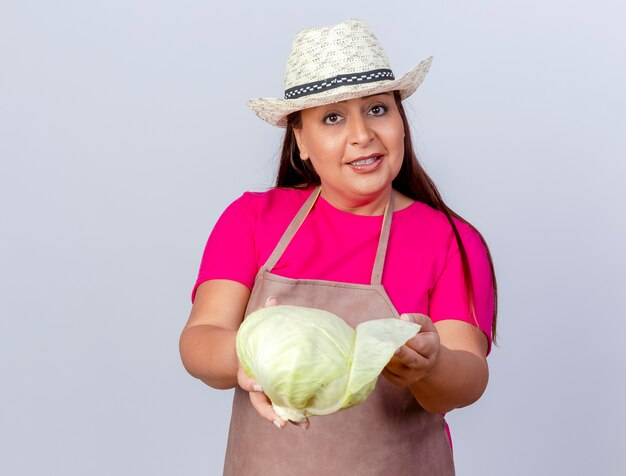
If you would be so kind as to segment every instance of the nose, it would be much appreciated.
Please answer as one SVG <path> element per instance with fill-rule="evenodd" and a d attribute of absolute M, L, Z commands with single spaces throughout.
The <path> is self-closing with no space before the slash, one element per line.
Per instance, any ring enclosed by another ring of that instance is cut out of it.
<path fill-rule="evenodd" d="M 366 119 L 360 115 L 353 115 L 349 121 L 349 140 L 352 145 L 358 146 L 367 145 L 372 140 L 374 135 L 372 130 Z"/>

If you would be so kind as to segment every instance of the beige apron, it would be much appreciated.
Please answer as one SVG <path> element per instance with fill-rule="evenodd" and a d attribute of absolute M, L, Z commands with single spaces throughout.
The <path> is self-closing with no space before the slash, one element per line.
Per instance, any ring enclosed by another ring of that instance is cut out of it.
<path fill-rule="evenodd" d="M 237 386 L 235 391 L 224 471 L 225 476 L 275 476 L 326 475 L 330 476 L 391 475 L 414 475 L 445 476 L 454 474 L 453 459 L 442 415 L 429 413 L 422 409 L 408 389 L 396 386 L 381 375 L 374 391 L 363 404 L 331 415 L 311 417 L 310 428 L 306 431 L 291 423 L 281 430 L 259 416 L 250 403 L 248 393 Z M 277 276 L 271 272 L 316 201 L 320 191 L 319 186 L 304 204 L 287 229 L 267 262 L 258 272 L 246 311 L 246 316 L 263 305 L 269 296 L 275 296 L 279 304 L 290 304 L 324 309 L 341 317 L 352 327 L 369 320 L 399 316 L 381 283 L 383 269 L 393 212 L 393 193 L 385 214 L 370 285 L 353 284 L 318 280 L 298 280 Z"/>

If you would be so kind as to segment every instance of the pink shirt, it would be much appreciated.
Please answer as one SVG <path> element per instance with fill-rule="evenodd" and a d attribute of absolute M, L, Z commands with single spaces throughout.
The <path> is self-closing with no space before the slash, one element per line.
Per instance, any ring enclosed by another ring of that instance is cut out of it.
<path fill-rule="evenodd" d="M 382 282 L 398 313 L 424 313 L 435 322 L 447 319 L 461 320 L 480 327 L 491 343 L 491 328 L 494 300 L 490 268 L 485 247 L 477 233 L 465 223 L 455 220 L 469 259 L 474 289 L 477 324 L 470 312 L 464 284 L 460 255 L 453 232 L 444 214 L 420 202 L 415 202 L 407 208 L 394 212 Z M 262 193 L 246 192 L 227 208 L 217 222 L 207 242 L 192 296 L 193 301 L 197 287 L 211 278 L 233 280 L 252 288 L 257 271 L 266 261 L 294 216 L 310 194 L 311 190 L 276 188 Z M 351 283 L 370 284 L 372 271 L 383 217 L 356 215 L 336 209 L 320 196 L 316 203 L 272 272 L 286 278 L 327 280 Z"/>

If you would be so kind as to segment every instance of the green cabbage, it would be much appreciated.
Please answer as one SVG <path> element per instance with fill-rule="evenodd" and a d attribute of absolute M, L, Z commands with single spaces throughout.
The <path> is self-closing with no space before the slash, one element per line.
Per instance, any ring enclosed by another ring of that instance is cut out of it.
<path fill-rule="evenodd" d="M 241 325 L 236 338 L 237 354 L 247 374 L 258 382 L 271 401 L 276 414 L 284 420 L 301 421 L 311 415 L 326 415 L 362 403 L 374 389 L 378 377 L 397 349 L 419 332 L 420 325 L 397 319 L 384 319 L 368 321 L 358 325 L 356 331 L 336 315 L 319 309 L 283 305 L 263 308 L 250 314 Z"/>

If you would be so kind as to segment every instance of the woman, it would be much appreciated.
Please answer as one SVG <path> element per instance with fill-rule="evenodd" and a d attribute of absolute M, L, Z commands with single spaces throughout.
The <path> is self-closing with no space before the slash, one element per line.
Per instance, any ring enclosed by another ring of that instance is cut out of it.
<path fill-rule="evenodd" d="M 236 388 L 224 472 L 229 475 L 322 474 L 454 474 L 454 466 L 444 413 L 473 403 L 482 395 L 488 380 L 487 356 L 495 330 L 495 280 L 487 247 L 477 231 L 445 206 L 435 187 L 416 160 L 401 100 L 414 93 L 429 69 L 430 58 L 396 81 L 382 48 L 369 28 L 357 19 L 337 25 L 300 31 L 294 41 L 285 76 L 285 99 L 255 99 L 248 104 L 268 123 L 286 128 L 276 187 L 264 193 L 247 193 L 230 205 L 217 223 L 207 243 L 192 300 L 194 305 L 180 341 L 181 355 L 188 372 L 215 388 Z M 243 317 L 262 306 L 277 303 L 322 308 L 338 315 L 351 325 L 375 318 L 398 317 L 421 324 L 421 331 L 397 351 L 382 373 L 374 392 L 362 405 L 329 416 L 317 417 L 306 432 L 279 419 L 259 386 L 242 371 L 235 352 L 235 336 Z"/>

